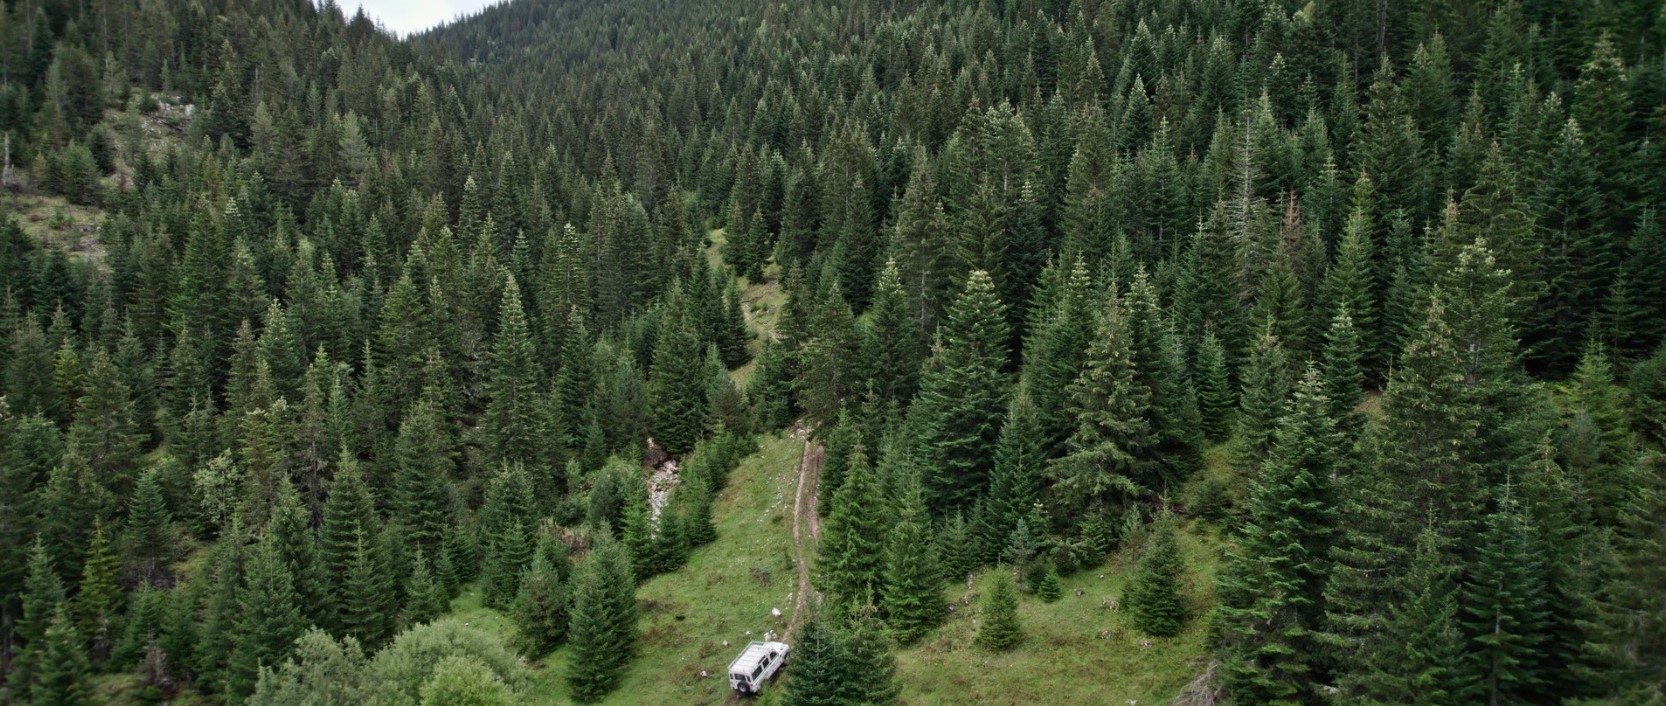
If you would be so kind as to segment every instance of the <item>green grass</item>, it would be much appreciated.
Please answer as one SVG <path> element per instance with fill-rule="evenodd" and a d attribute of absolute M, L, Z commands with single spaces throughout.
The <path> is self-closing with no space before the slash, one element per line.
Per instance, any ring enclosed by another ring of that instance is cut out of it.
<path fill-rule="evenodd" d="M 48 247 L 65 251 L 74 259 L 84 259 L 97 265 L 103 262 L 104 248 L 98 232 L 84 232 L 83 228 L 102 226 L 105 211 L 98 208 L 71 204 L 61 196 L 38 194 L 5 195 L 0 205 L 0 211 L 13 218 L 25 233 Z"/>
<path fill-rule="evenodd" d="M 976 579 L 972 607 L 959 606 L 942 626 L 916 646 L 898 652 L 904 703 L 914 706 L 945 704 L 1157 704 L 1170 702 L 1181 688 L 1205 668 L 1207 650 L 1203 615 L 1213 603 L 1214 579 L 1218 564 L 1216 544 L 1208 536 L 1187 531 L 1180 536 L 1188 572 L 1185 576 L 1192 617 L 1184 633 L 1173 638 L 1147 638 L 1132 627 L 1127 611 L 1105 607 L 1106 599 L 1120 600 L 1137 557 L 1136 549 L 1116 553 L 1105 565 L 1062 580 L 1063 598 L 1049 605 L 1029 594 L 1020 598 L 1019 619 L 1024 632 L 1023 642 L 1007 653 L 994 653 L 972 644 L 983 599 L 992 589 L 995 573 L 987 571 Z M 948 587 L 945 598 L 958 602 L 967 596 L 964 583 Z"/>
<path fill-rule="evenodd" d="M 734 371 L 732 375 L 737 385 L 743 388 L 756 370 L 757 356 L 761 350 L 764 336 L 773 336 L 787 297 L 779 282 L 780 265 L 770 264 L 764 268 L 762 282 L 753 282 L 744 277 L 740 277 L 741 293 L 748 325 L 755 336 L 748 346 L 754 358 Z M 727 239 L 725 229 L 715 229 L 708 233 L 707 261 L 714 268 L 723 266 L 722 248 Z"/>
<path fill-rule="evenodd" d="M 797 576 L 792 557 L 792 504 L 803 441 L 777 434 L 762 439 L 760 451 L 749 457 L 734 471 L 713 512 L 719 535 L 715 543 L 696 550 L 684 570 L 652 579 L 638 588 L 640 649 L 622 684 L 603 704 L 721 704 L 730 697 L 725 666 L 750 639 L 760 639 L 765 630 L 782 631 L 791 619 Z M 564 677 L 570 650 L 564 647 L 543 659 L 531 661 L 533 686 L 530 704 L 569 704 Z M 453 603 L 451 615 L 512 640 L 515 629 L 503 613 L 481 606 L 478 588 L 471 587 Z M 779 621 L 770 615 L 771 607 L 784 612 Z M 767 573 L 767 584 L 756 577 Z"/>
<path fill-rule="evenodd" d="M 1015 650 L 997 655 L 974 645 L 975 621 L 996 574 L 988 571 L 976 578 L 971 608 L 957 604 L 968 595 L 962 582 L 945 587 L 943 598 L 958 607 L 937 630 L 916 645 L 897 651 L 904 703 L 914 706 L 964 704 L 1100 703 L 1117 705 L 1166 703 L 1207 665 L 1205 615 L 1212 604 L 1221 543 L 1205 527 L 1191 522 L 1180 537 L 1187 568 L 1185 584 L 1193 615 L 1185 632 L 1174 638 L 1147 638 L 1131 627 L 1128 612 L 1104 607 L 1106 599 L 1120 600 L 1139 553 L 1138 546 L 1114 554 L 1104 565 L 1063 580 L 1064 598 L 1050 605 L 1025 595 L 1018 610 L 1025 637 Z M 724 668 L 749 638 L 759 638 L 768 629 L 782 630 L 791 621 L 796 575 L 792 559 L 791 509 L 802 442 L 789 436 L 765 436 L 759 452 L 745 460 L 734 473 L 715 510 L 719 539 L 695 552 L 685 569 L 650 580 L 638 588 L 640 651 L 620 686 L 603 704 L 722 704 L 730 699 Z M 564 678 L 569 652 L 565 648 L 532 663 L 532 704 L 569 704 Z M 471 588 L 454 602 L 452 615 L 511 640 L 514 628 L 502 613 L 481 607 L 478 589 Z M 785 690 L 775 683 L 756 703 L 777 703 Z M 1210 455 L 1210 473 L 1224 471 L 1223 456 Z M 769 575 L 767 584 L 757 579 L 754 568 Z M 779 621 L 769 614 L 772 607 L 784 611 Z"/>
<path fill-rule="evenodd" d="M 910 706 L 974 703 L 996 706 L 1007 704 L 1162 704 L 1172 702 L 1182 687 L 1206 670 L 1209 658 L 1206 621 L 1214 603 L 1217 572 L 1221 569 L 1222 529 L 1194 521 L 1184 523 L 1179 540 L 1186 567 L 1183 583 L 1191 614 L 1185 630 L 1174 638 L 1150 638 L 1133 628 L 1130 614 L 1120 606 L 1143 547 L 1137 542 L 1112 555 L 1104 565 L 1062 579 L 1063 598 L 1049 605 L 1030 595 L 1022 596 L 1018 613 L 1025 639 L 1011 652 L 993 653 L 973 645 L 982 599 L 992 590 L 995 573 L 991 570 L 975 578 L 970 607 L 960 604 L 938 630 L 916 645 L 899 652 L 899 676 L 904 686 L 903 701 Z M 1190 481 L 1194 485 L 1212 476 L 1239 490 L 1248 483 L 1232 466 L 1228 443 L 1206 449 L 1205 468 Z M 956 583 L 945 589 L 945 599 L 961 604 L 969 595 L 964 583 Z M 1184 488 L 1173 499 L 1190 498 L 1194 488 Z"/>

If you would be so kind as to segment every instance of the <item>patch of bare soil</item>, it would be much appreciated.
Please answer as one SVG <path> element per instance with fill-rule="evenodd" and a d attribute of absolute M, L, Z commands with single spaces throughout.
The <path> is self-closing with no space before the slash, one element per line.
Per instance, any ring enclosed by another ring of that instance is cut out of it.
<path fill-rule="evenodd" d="M 793 434 L 804 439 L 804 449 L 799 468 L 799 478 L 795 502 L 793 531 L 798 582 L 792 619 L 785 634 L 791 636 L 800 625 L 809 607 L 809 599 L 813 590 L 810 584 L 809 568 L 805 539 L 807 534 L 811 542 L 820 542 L 820 528 L 818 508 L 820 475 L 825 452 L 824 448 L 810 439 L 808 429 L 801 426 Z"/>

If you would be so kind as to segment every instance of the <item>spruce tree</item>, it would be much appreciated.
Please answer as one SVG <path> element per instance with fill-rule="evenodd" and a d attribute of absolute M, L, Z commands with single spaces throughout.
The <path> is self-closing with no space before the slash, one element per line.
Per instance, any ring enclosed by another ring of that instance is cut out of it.
<path fill-rule="evenodd" d="M 1650 357 L 1636 363 L 1628 377 L 1630 392 L 1630 426 L 1636 430 L 1642 439 L 1657 449 L 1666 449 L 1666 344 L 1662 344 Z"/>
<path fill-rule="evenodd" d="M 884 505 L 884 500 L 867 455 L 860 445 L 852 451 L 843 482 L 833 500 L 832 509 L 827 518 L 823 539 L 819 545 L 818 570 L 823 590 L 837 600 L 847 602 L 860 602 L 873 592 L 879 583 L 883 564 L 882 548 L 885 540 L 887 513 L 880 510 Z"/>
<path fill-rule="evenodd" d="M 1508 299 L 1505 311 L 1518 328 L 1530 318 L 1527 308 L 1541 296 L 1544 284 L 1540 269 L 1539 238 L 1535 236 L 1535 226 L 1529 205 L 1525 200 L 1515 166 L 1495 142 L 1482 165 L 1475 184 L 1463 193 L 1456 216 L 1454 240 L 1463 246 L 1484 238 L 1496 256 L 1498 268 L 1512 274 L 1510 289 L 1494 294 Z"/>
<path fill-rule="evenodd" d="M 1293 256 L 1282 250 L 1276 250 L 1266 255 L 1270 260 L 1258 286 L 1254 314 L 1255 320 L 1266 322 L 1270 330 L 1288 350 L 1299 356 L 1307 354 L 1308 346 L 1307 318 L 1308 314 L 1303 283 L 1298 282 L 1292 261 Z"/>
<path fill-rule="evenodd" d="M 1624 503 L 1623 497 L 1629 490 L 1625 475 L 1619 471 L 1634 460 L 1633 436 L 1626 411 L 1628 391 L 1615 383 L 1607 352 L 1601 345 L 1592 345 L 1582 356 L 1571 381 L 1568 401 L 1571 413 L 1560 445 L 1567 468 L 1578 475 L 1600 517 L 1611 523 L 1614 512 Z"/>
<path fill-rule="evenodd" d="M 1061 579 L 1055 571 L 1048 571 L 1036 585 L 1036 596 L 1046 603 L 1052 603 L 1058 601 L 1062 596 Z"/>
<path fill-rule="evenodd" d="M 667 507 L 662 509 L 658 516 L 652 544 L 650 563 L 653 573 L 670 573 L 682 568 L 688 562 L 690 546 L 685 524 L 685 519 L 676 508 Z"/>
<path fill-rule="evenodd" d="M 58 605 L 36 651 L 35 679 L 29 691 L 32 703 L 38 706 L 81 706 L 92 702 L 92 687 L 87 681 L 91 671 L 82 638 L 74 626 L 66 606 Z"/>
<path fill-rule="evenodd" d="M 975 641 L 981 646 L 997 652 L 1011 650 L 1022 638 L 1022 630 L 1017 618 L 1018 596 L 1011 579 L 1003 574 L 998 579 L 994 588 L 985 602 L 982 614 L 983 621 L 979 627 Z"/>
<path fill-rule="evenodd" d="M 1239 299 L 1244 289 L 1232 231 L 1224 203 L 1217 202 L 1211 214 L 1201 222 L 1193 238 L 1180 275 L 1174 306 L 1179 330 L 1189 338 L 1200 339 L 1205 333 L 1212 332 L 1219 337 L 1228 369 L 1238 364 L 1249 341 L 1250 325 Z"/>
<path fill-rule="evenodd" d="M 596 421 L 596 385 L 592 362 L 593 347 L 585 327 L 582 314 L 575 309 L 565 315 L 566 327 L 559 356 L 560 368 L 556 375 L 551 396 L 550 434 L 555 446 L 564 458 L 580 458 L 585 446 L 585 438 L 591 424 Z M 559 312 L 548 312 L 546 318 L 558 318 Z"/>
<path fill-rule="evenodd" d="M 936 525 L 934 538 L 936 546 L 935 554 L 944 577 L 958 577 L 970 575 L 978 566 L 978 557 L 983 556 L 983 550 L 979 545 L 978 536 L 972 531 L 977 519 L 968 522 L 963 513 L 957 512 L 953 516 L 939 521 Z M 981 507 L 973 512 L 981 512 Z"/>
<path fill-rule="evenodd" d="M 1131 579 L 1123 603 L 1131 613 L 1134 626 L 1141 631 L 1157 637 L 1171 637 L 1179 633 L 1187 619 L 1187 612 L 1180 591 L 1180 580 L 1184 568 L 1179 551 L 1176 531 L 1172 519 L 1160 523 L 1148 541 L 1135 574 Z"/>
<path fill-rule="evenodd" d="M 449 607 L 450 601 L 449 595 L 424 553 L 417 551 L 412 562 L 412 568 L 405 592 L 408 598 L 403 617 L 402 624 L 408 627 L 425 624 L 444 614 Z"/>
<path fill-rule="evenodd" d="M 580 566 L 574 580 L 568 634 L 573 654 L 565 677 L 574 700 L 587 703 L 597 701 L 616 688 L 626 666 L 635 653 L 637 612 L 634 593 L 636 582 L 624 549 L 620 544 L 604 537 L 593 546 L 590 555 Z"/>
<path fill-rule="evenodd" d="M 83 456 L 70 448 L 59 464 L 52 469 L 45 485 L 39 492 L 40 510 L 35 524 L 39 538 L 45 546 L 56 568 L 69 575 L 79 572 L 90 528 L 100 516 L 99 505 L 109 499 L 107 490 L 101 486 Z"/>
<path fill-rule="evenodd" d="M 1284 348 L 1269 324 L 1257 341 L 1246 363 L 1238 420 L 1238 454 L 1243 467 L 1255 467 L 1264 461 L 1272 450 L 1279 421 L 1283 416 L 1291 378 Z"/>
<path fill-rule="evenodd" d="M 390 636 L 394 622 L 394 597 L 388 570 L 375 548 L 375 536 L 362 529 L 356 532 L 348 546 L 350 553 L 345 564 L 335 608 L 335 622 L 341 635 L 354 637 L 363 644 L 375 646 L 380 644 Z"/>
<path fill-rule="evenodd" d="M 10 587 L 0 591 L 0 604 L 15 616 L 17 595 L 25 581 L 36 527 L 37 503 L 41 497 L 40 486 L 58 464 L 62 454 L 61 439 L 55 425 L 38 414 L 0 420 L 0 474 L 0 585 Z"/>
<path fill-rule="evenodd" d="M 725 365 L 731 369 L 739 367 L 752 359 L 748 344 L 752 337 L 745 317 L 742 297 L 737 280 L 733 278 L 727 278 L 722 299 L 723 307 L 723 315 L 716 331 L 715 343 L 718 347 Z"/>
<path fill-rule="evenodd" d="M 619 539 L 639 581 L 649 578 L 659 573 L 655 555 L 655 528 L 644 483 L 638 482 L 627 486 L 621 511 L 621 526 L 619 530 Z M 636 487 L 642 487 L 641 492 L 635 491 Z"/>
<path fill-rule="evenodd" d="M 720 361 L 715 346 L 709 346 L 707 357 L 708 383 L 705 395 L 709 404 L 705 419 L 705 432 L 715 433 L 724 429 L 733 429 L 744 432 L 751 428 L 750 413 L 745 399 L 730 373 Z"/>
<path fill-rule="evenodd" d="M 885 614 L 887 626 L 901 644 L 911 644 L 936 625 L 941 616 L 941 581 L 931 540 L 923 489 L 914 472 L 905 471 L 909 476 L 901 481 L 901 504 L 896 513 L 898 520 L 888 535 L 884 551 L 884 582 L 881 588 L 881 607 Z"/>
<path fill-rule="evenodd" d="M 165 580 L 174 552 L 174 529 L 173 518 L 163 494 L 161 464 L 150 464 L 141 475 L 129 504 L 123 531 L 124 557 L 131 573 L 143 584 L 149 585 Z"/>
<path fill-rule="evenodd" d="M 1540 445 L 1539 458 L 1522 473 L 1519 491 L 1521 513 L 1528 519 L 1530 552 L 1541 560 L 1543 582 L 1540 591 L 1545 608 L 1541 643 L 1535 653 L 1536 669 L 1545 677 L 1539 692 L 1553 698 L 1568 699 L 1596 693 L 1593 687 L 1601 681 L 1592 677 L 1600 669 L 1601 659 L 1590 646 L 1599 639 L 1600 606 L 1615 573 L 1617 558 L 1612 535 L 1595 518 L 1591 502 L 1579 489 L 1580 483 L 1555 463 L 1555 450 L 1545 438 Z M 1648 483 L 1639 470 L 1628 466 L 1624 472 L 1632 489 Z"/>
<path fill-rule="evenodd" d="M 1517 307 L 1512 298 L 1517 279 L 1500 265 L 1488 240 L 1477 238 L 1463 242 L 1449 224 L 1455 217 L 1450 210 L 1438 234 L 1435 250 L 1455 253 L 1453 266 L 1431 274 L 1434 286 L 1440 290 L 1456 348 L 1461 355 L 1464 388 L 1475 406 L 1478 427 L 1472 459 L 1480 465 L 1484 483 L 1502 484 L 1507 469 L 1533 463 L 1545 428 L 1536 410 L 1542 408 L 1523 373 L 1517 336 Z"/>
<path fill-rule="evenodd" d="M 516 517 L 502 519 L 496 528 L 496 534 L 490 537 L 481 574 L 483 604 L 494 607 L 508 607 L 516 595 L 525 568 L 532 558 L 535 548 L 531 542 L 530 518 L 526 519 Z"/>
<path fill-rule="evenodd" d="M 1326 271 L 1322 292 L 1323 299 L 1330 307 L 1330 317 L 1333 322 L 1345 309 L 1359 333 L 1361 355 L 1370 356 L 1362 359 L 1361 364 L 1375 375 L 1380 373 L 1386 360 L 1380 357 L 1382 338 L 1377 333 L 1377 314 L 1382 291 L 1375 270 L 1381 264 L 1375 262 L 1375 226 L 1370 213 L 1370 178 L 1361 174 L 1360 182 L 1355 185 L 1354 203 L 1333 260 Z"/>
<path fill-rule="evenodd" d="M 1461 693 L 1476 701 L 1490 704 L 1517 703 L 1533 698 L 1545 681 L 1535 658 L 1544 645 L 1547 612 L 1552 608 L 1546 604 L 1543 559 L 1533 548 L 1530 521 L 1507 486 L 1496 510 L 1486 518 L 1477 560 L 1463 586 L 1460 623 L 1469 643 L 1458 671 Z"/>
<path fill-rule="evenodd" d="M 1212 331 L 1204 334 L 1197 351 L 1196 373 L 1198 402 L 1201 423 L 1205 436 L 1211 441 L 1225 441 L 1235 426 L 1236 398 L 1232 390 L 1224 352 L 1220 341 Z"/>
<path fill-rule="evenodd" d="M 792 654 L 793 667 L 786 685 L 785 703 L 791 706 L 835 706 L 848 703 L 847 696 L 851 690 L 851 680 L 861 677 L 848 671 L 846 663 L 846 636 L 820 616 L 812 616 L 802 627 Z"/>
<path fill-rule="evenodd" d="M 231 678 L 233 653 L 237 645 L 244 568 L 248 561 L 250 547 L 246 546 L 246 532 L 238 521 L 234 521 L 225 536 L 235 540 L 218 542 L 210 548 L 204 579 L 205 606 L 198 632 L 199 638 L 193 648 L 194 664 L 200 683 L 211 689 L 224 693 Z"/>
<path fill-rule="evenodd" d="M 1136 482 L 1151 488 L 1166 488 L 1179 482 L 1201 466 L 1200 447 L 1201 439 L 1196 401 L 1184 360 L 1178 348 L 1160 311 L 1156 287 L 1142 266 L 1138 266 L 1124 302 L 1125 320 L 1136 384 L 1144 387 L 1150 404 L 1148 413 L 1152 436 L 1152 456 L 1155 462 L 1144 477 L 1135 477 Z"/>
<path fill-rule="evenodd" d="M 1408 572 L 1400 580 L 1402 594 L 1387 607 L 1380 640 L 1373 641 L 1373 648 L 1360 654 L 1360 663 L 1344 665 L 1349 671 L 1342 684 L 1345 692 L 1372 703 L 1453 703 L 1462 698 L 1459 676 L 1464 649 L 1458 621 L 1457 588 L 1453 580 L 1454 569 L 1444 564 L 1437 534 L 1427 529 L 1419 535 Z"/>
<path fill-rule="evenodd" d="M 857 413 L 849 409 L 840 411 L 837 423 L 824 427 L 821 436 L 823 453 L 817 511 L 824 516 L 830 514 L 836 505 L 836 495 L 843 486 L 846 471 L 853 452 L 860 443 L 862 432 L 855 420 Z"/>
<path fill-rule="evenodd" d="M 1177 488 L 1204 467 L 1202 450 L 1206 440 L 1197 392 L 1182 341 L 1168 321 L 1159 335 L 1160 356 L 1155 367 L 1159 376 L 1152 382 L 1154 419 L 1158 433 L 1159 474 L 1154 481 L 1166 491 Z"/>
<path fill-rule="evenodd" d="M 1323 617 L 1322 593 L 1328 577 L 1328 556 L 1336 529 L 1330 479 L 1336 471 L 1342 444 L 1318 370 L 1310 366 L 1296 389 L 1289 414 L 1281 421 L 1272 455 L 1261 468 L 1252 485 L 1249 523 L 1243 528 L 1236 551 L 1231 553 L 1220 591 L 1228 689 L 1240 700 L 1256 703 L 1301 702 L 1315 699 L 1324 648 L 1314 639 Z"/>
<path fill-rule="evenodd" d="M 1070 389 L 1073 410 L 1077 417 L 1077 428 L 1068 441 L 1069 454 L 1052 462 L 1051 471 L 1057 482 L 1054 490 L 1074 506 L 1087 508 L 1091 515 L 1106 512 L 1111 504 L 1140 493 L 1140 481 L 1150 478 L 1150 453 L 1154 440 L 1149 420 L 1149 389 L 1137 382 L 1132 345 L 1119 298 L 1113 293 L 1100 313 L 1094 340 L 1089 348 L 1086 368 Z"/>
<path fill-rule="evenodd" d="M 146 585 L 132 593 L 122 634 L 113 649 L 110 661 L 112 665 L 131 666 L 139 664 L 140 659 L 153 649 L 160 650 L 167 629 L 171 602 L 180 599 L 168 590 Z"/>
<path fill-rule="evenodd" d="M 534 657 L 545 654 L 563 642 L 568 628 L 568 598 L 566 585 L 543 551 L 539 551 L 520 582 L 520 588 L 511 610 L 517 633 L 517 645 L 523 653 Z M 552 541 L 546 534 L 543 542 Z"/>
<path fill-rule="evenodd" d="M 19 415 L 39 414 L 50 419 L 55 419 L 53 412 L 62 406 L 51 380 L 52 365 L 52 348 L 36 317 L 26 317 L 11 333 L 8 349 L 5 384 L 10 410 Z"/>
<path fill-rule="evenodd" d="M 845 645 L 843 659 L 847 676 L 845 689 L 849 703 L 889 706 L 896 704 L 902 688 L 897 679 L 897 668 L 893 641 L 883 630 L 883 625 L 877 617 L 877 608 L 871 603 L 866 603 L 851 616 L 844 629 Z"/>
<path fill-rule="evenodd" d="M 346 627 L 339 615 L 339 608 L 347 603 L 348 582 L 360 537 L 373 537 L 380 526 L 370 489 L 365 482 L 357 461 L 344 452 L 325 503 L 320 538 L 319 562 L 323 591 L 337 615 L 326 619 L 323 624 L 333 633 L 339 634 Z"/>
<path fill-rule="evenodd" d="M 1446 562 L 1456 562 L 1461 547 L 1474 545 L 1474 523 L 1482 504 L 1479 470 L 1471 460 L 1478 416 L 1459 373 L 1460 360 L 1438 291 L 1431 299 L 1425 322 L 1406 349 L 1383 395 L 1383 419 L 1369 429 L 1360 446 L 1361 467 L 1338 482 L 1340 532 L 1332 553 L 1332 573 L 1325 592 L 1325 642 L 1337 651 L 1336 664 L 1355 666 L 1339 675 L 1338 683 L 1344 689 L 1367 675 L 1358 665 L 1382 643 L 1389 610 L 1401 596 L 1394 578 L 1408 571 L 1417 537 L 1416 527 L 1405 523 L 1407 517 L 1424 518 Z"/>
<path fill-rule="evenodd" d="M 475 579 L 480 569 L 480 558 L 474 535 L 462 522 L 453 525 L 446 535 L 435 563 L 435 570 L 441 584 L 445 587 L 448 598 L 454 598 L 459 594 L 461 587 Z"/>
<path fill-rule="evenodd" d="M 242 699 L 252 692 L 261 668 L 272 668 L 281 663 L 305 628 L 291 574 L 280 547 L 269 538 L 257 547 L 247 566 L 243 586 L 238 592 L 238 615 L 233 623 L 232 648 L 224 682 L 226 695 Z"/>
<path fill-rule="evenodd" d="M 700 547 L 715 541 L 717 533 L 713 518 L 713 504 L 715 500 L 710 480 L 705 469 L 692 463 L 682 473 L 681 481 L 677 494 L 677 498 L 686 514 L 686 524 L 687 538 L 691 547 Z"/>
<path fill-rule="evenodd" d="M 760 431 L 771 431 L 784 428 L 792 422 L 794 400 L 789 368 L 791 355 L 773 338 L 765 338 L 752 379 L 747 389 L 747 395 L 753 405 L 752 414 L 753 428 Z"/>
<path fill-rule="evenodd" d="M 655 441 L 672 455 L 679 456 L 692 450 L 702 433 L 707 402 L 705 394 L 707 378 L 704 372 L 704 347 L 688 317 L 688 305 L 676 289 L 665 304 L 665 315 L 661 322 L 658 339 L 653 351 L 653 364 L 649 374 L 648 395 L 653 401 L 651 412 Z"/>
<path fill-rule="evenodd" d="M 794 386 L 798 402 L 811 420 L 823 424 L 831 424 L 845 408 L 858 398 L 863 355 L 861 335 L 849 304 L 840 294 L 841 284 L 824 292 L 812 315 L 811 325 L 815 335 L 805 341 L 798 357 L 801 369 Z"/>
<path fill-rule="evenodd" d="M 1326 332 L 1321 371 L 1324 393 L 1331 403 L 1331 415 L 1347 433 L 1353 433 L 1360 425 L 1356 408 L 1364 399 L 1364 373 L 1361 366 L 1361 341 L 1360 332 L 1346 306 L 1338 308 Z"/>
<path fill-rule="evenodd" d="M 84 380 L 85 393 L 76 403 L 75 419 L 66 436 L 66 445 L 87 461 L 89 468 L 100 481 L 100 487 L 122 499 L 130 494 L 136 479 L 142 440 L 135 421 L 131 392 L 107 353 L 100 351 L 93 355 Z"/>
<path fill-rule="evenodd" d="M 517 461 L 541 468 L 554 462 L 547 451 L 545 441 L 549 437 L 538 386 L 538 363 L 527 321 L 522 305 L 519 287 L 512 275 L 505 284 L 499 312 L 499 324 L 491 352 L 491 369 L 486 391 L 488 399 L 482 425 L 490 458 L 499 462 Z"/>
<path fill-rule="evenodd" d="M 1542 272 L 1546 286 L 1524 331 L 1531 361 L 1537 366 L 1564 372 L 1572 368 L 1610 281 L 1607 273 L 1616 272 L 1615 240 L 1605 227 L 1604 218 L 1611 209 L 1601 185 L 1601 171 L 1613 166 L 1597 162 L 1582 126 L 1577 120 L 1569 119 L 1544 158 L 1544 173 L 1539 176 L 1537 194 Z"/>
<path fill-rule="evenodd" d="M 926 339 L 916 316 L 909 310 L 907 298 L 896 261 L 892 258 L 881 271 L 863 341 L 863 357 L 869 368 L 868 375 L 872 388 L 882 401 L 906 403 L 912 399 L 919 384 L 919 368 L 926 355 Z"/>
<path fill-rule="evenodd" d="M 1593 648 L 1600 660 L 1599 677 L 1603 693 L 1624 702 L 1647 703 L 1648 699 L 1659 694 L 1660 676 L 1666 669 L 1666 615 L 1656 609 L 1666 597 L 1666 565 L 1657 559 L 1666 547 L 1666 456 L 1653 451 L 1638 462 L 1637 487 L 1618 514 L 1620 524 L 1614 540 L 1617 558 L 1616 574 L 1593 631 L 1595 639 Z"/>
<path fill-rule="evenodd" d="M 82 576 L 74 607 L 74 613 L 84 644 L 91 644 L 95 657 L 101 659 L 108 656 L 116 637 L 115 631 L 122 595 L 119 583 L 121 564 L 100 522 L 95 522 L 82 566 Z"/>
<path fill-rule="evenodd" d="M 533 527 L 535 521 L 531 483 L 522 464 L 512 464 L 505 467 L 488 482 L 484 502 L 477 516 L 479 530 L 484 546 L 482 573 L 482 599 L 485 605 L 492 607 L 506 607 L 514 598 L 518 582 L 534 551 Z"/>
<path fill-rule="evenodd" d="M 934 331 L 953 296 L 954 267 L 952 237 L 935 176 L 922 150 L 915 158 L 908 184 L 896 209 L 896 219 L 891 238 L 891 250 L 897 263 L 899 279 L 906 294 L 909 312 L 921 331 Z"/>
<path fill-rule="evenodd" d="M 933 514 L 946 515 L 956 509 L 968 509 L 986 486 L 1007 395 L 1008 378 L 1003 371 L 1008 361 L 1006 309 L 996 294 L 994 283 L 987 272 L 973 271 L 951 309 L 937 345 L 922 375 L 920 397 L 914 408 L 921 417 L 920 451 L 935 470 L 928 479 Z"/>
<path fill-rule="evenodd" d="M 995 463 L 989 490 L 977 529 L 983 554 L 979 558 L 981 564 L 991 564 L 1007 536 L 1040 498 L 1046 469 L 1040 413 L 1031 401 L 1027 392 L 1021 386 L 1009 407 L 996 449 Z"/>
<path fill-rule="evenodd" d="M 396 467 L 393 485 L 392 508 L 407 529 L 407 537 L 421 547 L 428 549 L 436 548 L 452 516 L 451 479 L 454 466 L 447 434 L 441 428 L 442 423 L 434 406 L 426 400 L 419 400 L 409 409 L 400 428 L 394 451 Z"/>
<path fill-rule="evenodd" d="M 312 525 L 312 514 L 303 506 L 298 490 L 285 478 L 279 482 L 277 497 L 266 531 L 269 539 L 277 545 L 291 576 L 303 617 L 310 623 L 321 623 L 327 618 L 324 614 L 328 606 L 328 596 L 321 590 L 318 544 Z"/>
<path fill-rule="evenodd" d="M 1044 285 L 1049 276 L 1057 281 L 1045 292 L 1037 292 L 1030 314 L 1032 320 L 1024 349 L 1024 364 L 1020 378 L 1020 387 L 1031 399 L 1037 412 L 1043 436 L 1042 449 L 1048 459 L 1062 454 L 1065 442 L 1077 425 L 1070 408 L 1069 387 L 1080 375 L 1086 360 L 1086 352 L 1094 336 L 1093 283 L 1085 262 L 1078 257 L 1067 271 L 1057 266 L 1043 274 Z"/>
<path fill-rule="evenodd" d="M 14 636 L 23 640 L 23 649 L 14 664 L 14 684 L 29 684 L 41 656 L 47 631 L 59 609 L 65 606 L 65 589 L 42 542 L 37 538 L 30 552 L 25 582 L 21 598 L 20 617 L 14 629 Z"/>

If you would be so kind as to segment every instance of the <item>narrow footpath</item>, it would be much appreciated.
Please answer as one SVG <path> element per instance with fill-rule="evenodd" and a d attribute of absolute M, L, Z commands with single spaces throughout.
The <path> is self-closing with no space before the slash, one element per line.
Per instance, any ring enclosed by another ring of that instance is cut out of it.
<path fill-rule="evenodd" d="M 800 427 L 795 431 L 804 437 L 804 449 L 799 466 L 799 475 L 794 506 L 793 532 L 798 583 L 792 617 L 783 638 L 790 638 L 802 623 L 810 606 L 809 599 L 813 591 L 810 581 L 808 553 L 812 547 L 806 547 L 806 534 L 810 543 L 820 543 L 819 501 L 819 485 L 825 449 L 810 439 L 808 429 Z"/>

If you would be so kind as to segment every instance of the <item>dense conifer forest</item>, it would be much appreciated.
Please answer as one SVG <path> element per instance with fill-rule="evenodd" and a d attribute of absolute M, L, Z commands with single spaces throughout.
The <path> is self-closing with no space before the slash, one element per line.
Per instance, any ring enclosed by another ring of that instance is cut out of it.
<path fill-rule="evenodd" d="M 514 0 L 407 39 L 313 0 L 5 0 L 0 23 L 0 704 L 306 704 L 727 703 L 727 660 L 770 629 L 792 643 L 792 659 L 758 699 L 768 704 L 1094 703 L 1261 704 L 1666 704 L 1666 4 L 1656 0 L 846 0 Z"/>

